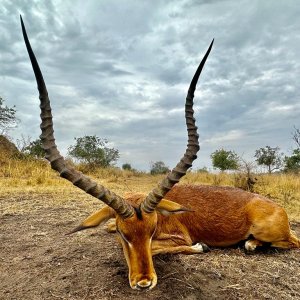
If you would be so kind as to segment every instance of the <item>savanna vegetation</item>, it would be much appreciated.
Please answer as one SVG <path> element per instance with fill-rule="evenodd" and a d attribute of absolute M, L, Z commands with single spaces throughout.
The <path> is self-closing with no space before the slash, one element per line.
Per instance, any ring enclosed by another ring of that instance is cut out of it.
<path fill-rule="evenodd" d="M 22 139 L 17 147 L 5 137 L 0 136 L 0 222 L 1 226 L 0 261 L 0 299 L 126 299 L 300 299 L 300 287 L 298 278 L 300 262 L 299 251 L 270 250 L 247 256 L 242 248 L 216 249 L 204 255 L 180 255 L 156 256 L 154 261 L 160 282 L 155 289 L 148 293 L 133 291 L 128 284 L 127 266 L 114 235 L 107 235 L 101 227 L 66 237 L 65 233 L 71 230 L 90 214 L 100 208 L 103 204 L 75 187 L 60 177 L 43 158 L 40 140 Z M 206 168 L 190 171 L 180 183 L 234 186 L 270 197 L 285 208 L 289 216 L 292 228 L 300 236 L 300 157 L 300 132 L 296 127 L 293 138 L 297 146 L 291 156 L 283 156 L 277 147 L 260 148 L 255 154 L 256 162 L 247 162 L 242 159 L 232 150 L 217 149 L 212 155 L 213 165 L 221 173 L 211 172 Z M 122 196 L 129 192 L 141 192 L 148 193 L 165 175 L 170 169 L 161 161 L 150 163 L 150 173 L 136 171 L 129 163 L 124 164 L 121 169 L 113 166 L 119 156 L 118 150 L 111 147 L 107 141 L 94 136 L 75 139 L 75 145 L 69 147 L 70 163 L 111 190 Z M 3 123 L 5 131 L 16 124 L 15 109 L 4 106 L 1 101 L 0 117 L 9 115 L 8 123 Z M 266 173 L 255 173 L 257 165 L 265 166 Z"/>
<path fill-rule="evenodd" d="M 12 143 L 6 146 L 10 151 L 0 151 L 0 212 L 1 218 L 0 271 L 0 299 L 72 299 L 76 300 L 89 299 L 212 299 L 296 299 L 300 298 L 298 275 L 300 271 L 300 262 L 299 251 L 270 250 L 249 255 L 244 254 L 243 248 L 215 249 L 205 254 L 197 255 L 159 255 L 153 259 L 159 280 L 157 287 L 149 292 L 135 291 L 129 287 L 127 266 L 120 247 L 112 234 L 108 235 L 102 227 L 67 236 L 64 235 L 89 215 L 101 207 L 102 203 L 86 194 L 58 176 L 43 159 L 20 155 Z M 252 187 L 253 191 L 273 198 L 277 202 L 285 207 L 290 217 L 292 228 L 300 236 L 300 179 L 296 173 L 275 173 L 273 174 L 255 174 L 255 183 Z M 132 170 L 126 166 L 122 169 L 112 167 L 100 168 L 91 168 L 79 163 L 77 167 L 116 193 L 123 195 L 127 192 L 148 192 L 163 178 L 163 174 L 153 175 Z M 190 172 L 183 178 L 182 183 L 219 185 L 225 185 L 248 188 L 247 182 L 252 166 L 245 162 L 244 168 L 234 173 L 225 173 L 213 174 L 204 169 Z"/>
<path fill-rule="evenodd" d="M 206 170 L 190 171 L 183 179 L 180 183 L 232 186 L 242 188 L 248 191 L 247 182 L 250 176 L 256 179 L 251 191 L 264 195 L 273 199 L 286 208 L 291 219 L 300 221 L 300 177 L 295 173 L 251 174 L 247 173 L 247 170 L 241 168 L 233 173 L 211 173 Z M 39 193 L 48 192 L 58 193 L 62 191 L 64 193 L 73 192 L 75 188 L 68 182 L 59 177 L 57 173 L 52 170 L 48 162 L 43 159 L 36 159 L 32 157 L 17 155 L 15 147 L 12 155 L 8 155 L 5 151 L 0 151 L 0 195 L 11 193 Z M 85 163 L 79 164 L 76 167 L 122 196 L 127 192 L 149 192 L 160 180 L 164 175 L 153 172 L 149 173 L 141 172 L 126 167 L 122 169 L 116 167 L 94 168 L 96 167 L 89 168 Z M 82 191 L 76 190 L 77 194 Z M 75 164 L 71 160 L 70 164 Z"/>

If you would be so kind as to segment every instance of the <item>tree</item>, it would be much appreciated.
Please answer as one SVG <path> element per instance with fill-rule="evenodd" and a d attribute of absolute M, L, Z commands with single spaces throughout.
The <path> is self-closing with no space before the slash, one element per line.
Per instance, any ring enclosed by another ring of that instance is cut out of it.
<path fill-rule="evenodd" d="M 17 123 L 16 112 L 15 108 L 9 108 L 8 106 L 4 105 L 4 99 L 0 97 L 0 129 L 2 133 L 4 133 L 9 129 L 16 126 Z"/>
<path fill-rule="evenodd" d="M 42 158 L 45 156 L 45 152 L 43 148 L 42 147 L 42 143 L 41 139 L 36 139 L 36 140 L 29 143 L 29 145 L 25 146 L 22 152 L 36 158 Z"/>
<path fill-rule="evenodd" d="M 125 163 L 122 165 L 122 169 L 125 170 L 132 170 L 131 164 L 127 163 Z"/>
<path fill-rule="evenodd" d="M 299 129 L 294 126 L 295 131 L 294 132 L 292 135 L 293 135 L 293 139 L 296 144 L 298 149 L 300 149 L 300 129 Z"/>
<path fill-rule="evenodd" d="M 284 161 L 284 171 L 287 172 L 292 172 L 299 173 L 300 171 L 300 129 L 298 129 L 295 125 L 294 127 L 294 132 L 292 133 L 292 137 L 294 141 L 296 144 L 297 148 L 293 150 L 293 152 L 291 156 L 285 156 Z"/>
<path fill-rule="evenodd" d="M 221 150 L 217 150 L 211 154 L 212 163 L 214 168 L 220 169 L 222 172 L 226 170 L 234 170 L 238 169 L 239 165 L 239 158 L 237 154 L 233 151 L 227 151 L 223 149 L 219 149 Z"/>
<path fill-rule="evenodd" d="M 68 154 L 72 157 L 78 160 L 91 166 L 95 166 L 106 167 L 113 165 L 117 161 L 119 157 L 119 151 L 116 149 L 108 147 L 108 142 L 106 139 L 102 139 L 94 135 L 95 136 L 86 136 L 78 138 L 74 138 L 76 143 L 68 148 Z"/>
<path fill-rule="evenodd" d="M 158 162 L 151 163 L 150 167 L 150 171 L 151 175 L 164 174 L 168 173 L 170 171 L 169 167 L 167 167 L 163 161 L 156 161 Z"/>
<path fill-rule="evenodd" d="M 293 172 L 298 173 L 300 170 L 300 149 L 296 149 L 292 151 L 294 152 L 293 153 L 290 157 L 286 156 L 284 159 L 284 171 L 287 172 Z"/>
<path fill-rule="evenodd" d="M 281 168 L 282 164 L 282 158 L 283 154 L 279 152 L 280 148 L 279 147 L 275 147 L 273 148 L 269 146 L 266 146 L 255 151 L 255 155 L 258 165 L 262 165 L 267 167 L 268 171 L 268 173 L 272 173 L 275 170 L 277 170 Z"/>

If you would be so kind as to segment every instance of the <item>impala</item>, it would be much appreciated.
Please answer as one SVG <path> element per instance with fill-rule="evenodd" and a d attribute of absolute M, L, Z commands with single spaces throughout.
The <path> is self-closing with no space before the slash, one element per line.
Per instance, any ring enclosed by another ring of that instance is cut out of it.
<path fill-rule="evenodd" d="M 193 115 L 193 101 L 195 88 L 203 67 L 212 47 L 212 41 L 191 82 L 188 92 L 185 105 L 185 113 L 188 136 L 188 142 L 186 151 L 181 160 L 171 172 L 164 178 L 160 184 L 147 195 L 134 193 L 123 198 L 115 194 L 68 165 L 57 149 L 55 142 L 50 102 L 43 77 L 27 36 L 23 22 L 21 17 L 22 31 L 35 76 L 39 92 L 41 115 L 42 144 L 52 168 L 59 172 L 60 176 L 68 180 L 81 189 L 105 203 L 104 207 L 89 217 L 70 233 L 85 229 L 95 227 L 106 222 L 110 219 L 115 219 L 109 226 L 109 232 L 117 232 L 129 270 L 129 284 L 134 289 L 151 289 L 157 285 L 157 277 L 153 264 L 152 256 L 161 253 L 184 253 L 189 254 L 206 252 L 209 246 L 229 246 L 246 239 L 245 246 L 247 250 L 253 250 L 264 243 L 270 243 L 271 246 L 285 248 L 300 247 L 300 240 L 291 232 L 286 212 L 279 206 L 266 198 L 234 188 L 205 186 L 177 185 L 181 177 L 185 175 L 194 160 L 199 149 L 197 129 Z"/>

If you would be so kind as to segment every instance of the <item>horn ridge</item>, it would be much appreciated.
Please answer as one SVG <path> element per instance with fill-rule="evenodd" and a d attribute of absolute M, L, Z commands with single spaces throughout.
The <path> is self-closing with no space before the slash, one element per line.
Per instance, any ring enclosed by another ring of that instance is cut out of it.
<path fill-rule="evenodd" d="M 39 93 L 40 105 L 41 112 L 40 116 L 42 121 L 40 126 L 42 133 L 40 137 L 42 142 L 42 146 L 46 153 L 46 159 L 50 162 L 52 169 L 58 171 L 61 177 L 73 183 L 74 185 L 100 200 L 115 210 L 117 214 L 124 218 L 130 217 L 134 214 L 134 210 L 132 206 L 119 196 L 113 193 L 100 184 L 98 184 L 85 175 L 78 171 L 68 165 L 63 157 L 58 150 L 55 142 L 51 106 L 43 76 L 33 51 L 31 47 L 21 15 L 20 16 L 21 26 L 24 39 L 27 50 L 35 76 Z"/>
<path fill-rule="evenodd" d="M 197 132 L 197 127 L 195 123 L 193 104 L 194 92 L 199 78 L 208 56 L 211 50 L 214 41 L 213 39 L 210 45 L 195 73 L 189 87 L 186 99 L 185 109 L 186 127 L 187 125 L 188 139 L 187 148 L 184 155 L 176 166 L 161 182 L 156 188 L 151 191 L 141 204 L 141 209 L 148 213 L 153 212 L 161 200 L 172 187 L 186 174 L 187 170 L 191 167 L 193 162 L 197 157 L 196 155 L 200 148 L 199 143 L 199 136 Z"/>

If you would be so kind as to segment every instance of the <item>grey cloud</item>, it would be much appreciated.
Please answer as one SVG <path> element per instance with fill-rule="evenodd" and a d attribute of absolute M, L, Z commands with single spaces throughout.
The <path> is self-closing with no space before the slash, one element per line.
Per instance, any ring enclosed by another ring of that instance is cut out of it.
<path fill-rule="evenodd" d="M 19 22 L 19 13 L 22 13 L 32 45 L 42 68 L 48 87 L 54 113 L 57 141 L 65 154 L 74 137 L 86 134 L 97 134 L 110 140 L 123 154 L 119 163 L 127 161 L 143 169 L 149 169 L 149 161 L 164 160 L 171 167 L 176 163 L 185 149 L 186 139 L 183 105 L 189 83 L 200 60 L 211 40 L 215 37 L 215 44 L 202 74 L 195 98 L 196 117 L 201 139 L 201 152 L 195 166 L 210 165 L 209 153 L 222 146 L 253 157 L 254 150 L 267 144 L 280 147 L 286 152 L 292 145 L 290 133 L 294 125 L 299 126 L 299 120 L 300 36 L 300 7 L 296 0 L 265 2 L 257 1 L 150 1 L 146 2 L 94 1 L 13 1 L 3 0 L 0 5 L 0 35 L 1 39 L 0 52 L 0 94 L 10 106 L 16 104 L 21 124 L 12 134 L 15 138 L 28 132 L 35 139 L 39 134 L 39 122 L 38 99 L 35 82 L 22 39 Z"/>

